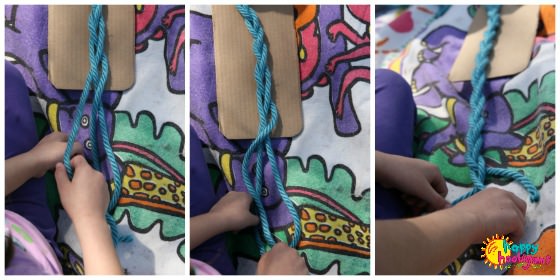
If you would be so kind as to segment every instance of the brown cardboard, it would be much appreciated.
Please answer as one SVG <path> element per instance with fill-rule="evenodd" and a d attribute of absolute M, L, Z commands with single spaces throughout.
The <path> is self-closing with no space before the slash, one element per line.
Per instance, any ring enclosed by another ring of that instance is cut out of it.
<path fill-rule="evenodd" d="M 256 62 L 252 49 L 253 40 L 241 16 L 234 6 L 217 5 L 212 7 L 216 74 L 216 88 L 220 129 L 227 139 L 248 139 L 255 138 L 258 130 L 258 114 L 256 102 L 256 87 L 254 72 Z M 268 6 L 251 6 L 256 12 L 259 17 L 264 29 L 269 48 L 269 66 L 271 70 L 273 82 L 272 93 L 279 112 L 279 118 L 276 129 L 272 132 L 272 136 L 290 137 L 299 134 L 303 127 L 299 70 L 299 62 L 297 52 L 296 34 L 294 24 L 293 7 L 285 5 L 281 6 Z"/>
<path fill-rule="evenodd" d="M 495 45 L 488 70 L 488 77 L 492 78 L 517 74 L 525 69 L 529 63 L 538 25 L 539 9 L 539 5 L 504 5 L 501 9 L 501 21 L 500 30 L 497 35 Z M 487 16 L 485 10 L 479 9 L 474 18 L 459 54 L 449 74 L 449 80 L 453 82 L 470 80 L 480 46 L 486 27 Z"/>
<path fill-rule="evenodd" d="M 78 90 L 83 89 L 90 66 L 89 59 L 89 40 L 88 21 L 91 5 L 48 5 L 48 58 L 49 78 L 55 87 L 61 89 L 71 89 Z M 121 6 L 112 5 L 104 7 L 103 12 L 106 25 L 106 31 L 105 50 L 109 60 L 110 71 L 106 89 L 113 90 L 125 90 L 131 87 L 134 82 L 135 36 L 135 14 L 133 5 Z"/>

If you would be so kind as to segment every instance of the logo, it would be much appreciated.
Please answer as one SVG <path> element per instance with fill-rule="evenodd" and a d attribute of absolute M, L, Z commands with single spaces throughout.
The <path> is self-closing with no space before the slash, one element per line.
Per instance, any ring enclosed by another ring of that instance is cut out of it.
<path fill-rule="evenodd" d="M 484 259 L 484 263 L 490 267 L 494 266 L 494 270 L 499 268 L 501 270 L 510 268 L 514 266 L 518 266 L 525 270 L 526 270 L 530 267 L 534 268 L 540 268 L 544 265 L 550 264 L 552 258 L 549 254 L 545 257 L 537 257 L 534 255 L 538 252 L 539 246 L 538 244 L 516 244 L 511 240 L 503 235 L 501 237 L 497 234 L 486 239 L 483 243 L 485 246 L 480 249 L 485 253 L 480 257 Z"/>
<path fill-rule="evenodd" d="M 506 246 L 513 244 L 513 242 L 509 240 L 509 237 L 504 237 L 502 234 L 501 239 L 498 234 L 485 239 L 487 240 L 482 242 L 486 247 L 481 248 L 484 253 L 481 257 L 484 258 L 484 263 L 490 267 L 494 266 L 494 269 L 500 268 L 501 271 L 505 264 L 500 262 L 500 257 L 509 257 L 511 254 L 511 250 L 505 251 L 507 250 L 504 246 L 504 244 L 508 244 Z"/>

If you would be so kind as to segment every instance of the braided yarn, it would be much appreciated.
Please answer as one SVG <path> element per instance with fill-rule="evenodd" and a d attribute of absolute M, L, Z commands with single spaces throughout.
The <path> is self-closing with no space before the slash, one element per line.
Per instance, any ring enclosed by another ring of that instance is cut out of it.
<path fill-rule="evenodd" d="M 72 146 L 75 141 L 84 107 L 89 95 L 91 89 L 94 91 L 92 107 L 90 119 L 90 140 L 92 145 L 93 163 L 93 167 L 97 170 L 101 170 L 99 158 L 99 152 L 97 140 L 97 123 L 99 123 L 99 134 L 101 132 L 102 144 L 108 160 L 113 177 L 115 188 L 111 196 L 105 217 L 111 229 L 112 239 L 115 246 L 119 242 L 129 242 L 133 239 L 129 236 L 121 236 L 118 231 L 116 222 L 111 214 L 114 210 L 118 202 L 122 186 L 119 169 L 111 146 L 102 101 L 102 96 L 107 80 L 109 72 L 109 64 L 107 56 L 104 51 L 105 35 L 105 24 L 102 12 L 103 5 L 92 5 L 91 12 L 88 20 L 89 40 L 89 55 L 90 67 L 82 94 L 75 112 L 72 127 L 68 137 L 68 144 L 65 151 L 63 161 L 69 177 L 73 177 L 73 172 L 70 161 L 72 150 Z"/>
<path fill-rule="evenodd" d="M 293 238 L 290 243 L 290 247 L 295 248 L 299 241 L 301 233 L 301 227 L 300 218 L 296 208 L 286 193 L 269 136 L 276 126 L 278 115 L 277 107 L 271 96 L 271 74 L 268 64 L 268 49 L 265 39 L 264 31 L 259 19 L 254 10 L 247 5 L 237 5 L 236 8 L 244 20 L 248 30 L 253 38 L 252 50 L 256 58 L 256 66 L 254 71 L 254 75 L 256 83 L 256 94 L 259 122 L 258 131 L 257 135 L 249 147 L 243 158 L 242 167 L 242 174 L 244 183 L 256 206 L 260 220 L 262 234 L 267 245 L 271 247 L 276 243 L 271 232 L 266 211 L 261 200 L 262 186 L 264 182 L 264 158 L 266 157 L 270 165 L 276 187 L 293 220 L 294 230 Z M 251 181 L 249 167 L 252 158 L 256 158 L 255 175 L 254 181 Z M 259 248 L 260 253 L 264 254 L 266 250 L 264 242 L 260 239 L 260 234 L 257 233 L 256 238 Z"/>
<path fill-rule="evenodd" d="M 494 46 L 496 35 L 500 25 L 500 5 L 486 5 L 487 19 L 487 29 L 480 45 L 480 49 L 476 57 L 476 65 L 473 71 L 471 81 L 473 89 L 470 99 L 470 103 L 471 111 L 469 117 L 469 127 L 466 138 L 467 150 L 465 156 L 466 162 L 470 170 L 470 174 L 473 184 L 473 188 L 467 193 L 455 200 L 453 205 L 477 193 L 485 188 L 484 182 L 487 175 L 497 176 L 509 178 L 514 180 L 521 184 L 529 193 L 531 202 L 535 202 L 539 201 L 539 195 L 538 191 L 534 185 L 527 177 L 520 173 L 510 169 L 490 167 L 486 165 L 485 161 L 482 154 L 483 141 L 482 131 L 485 125 L 484 112 L 486 99 L 483 93 L 483 88 L 487 78 L 487 69 L 490 62 L 490 56 Z"/>

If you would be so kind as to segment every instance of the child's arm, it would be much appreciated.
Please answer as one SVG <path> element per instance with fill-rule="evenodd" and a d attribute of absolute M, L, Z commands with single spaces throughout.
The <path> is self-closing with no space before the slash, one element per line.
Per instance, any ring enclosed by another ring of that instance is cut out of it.
<path fill-rule="evenodd" d="M 495 188 L 489 188 L 458 204 L 454 207 L 411 219 L 376 221 L 376 274 L 436 274 L 440 272 L 472 244 L 480 243 L 488 237 L 497 234 L 510 234 L 511 240 L 519 240 L 523 232 L 526 203 L 510 192 Z"/>
<path fill-rule="evenodd" d="M 5 172 L 6 176 L 5 181 L 5 196 L 10 194 L 17 189 L 27 181 L 33 177 L 38 173 L 36 169 L 39 169 L 39 165 L 33 164 L 36 158 L 36 157 L 32 155 L 30 151 L 13 157 L 5 161 Z"/>
<path fill-rule="evenodd" d="M 240 230 L 250 226 L 258 224 L 260 218 L 250 213 L 249 209 L 253 199 L 246 193 L 233 191 L 228 193 L 215 204 L 208 213 L 190 218 L 190 249 L 192 250 L 207 240 L 221 233 Z"/>
<path fill-rule="evenodd" d="M 32 150 L 13 157 L 5 161 L 5 195 L 9 195 L 31 178 L 38 178 L 43 176 L 47 170 L 54 168 L 56 163 L 62 161 L 64 152 L 67 145 L 67 135 L 60 132 L 54 132 L 44 137 Z M 74 143 L 72 151 L 72 155 L 78 154 L 82 152 L 82 146 L 78 143 Z"/>
<path fill-rule="evenodd" d="M 375 166 L 376 182 L 380 183 L 387 188 L 395 188 L 404 194 L 407 202 L 412 206 L 426 206 L 430 212 L 451 206 L 444 198 L 447 194 L 447 187 L 445 181 L 438 168 L 438 167 L 424 160 L 399 156 L 375 151 L 375 158 L 376 162 Z"/>
<path fill-rule="evenodd" d="M 59 162 L 56 166 L 55 176 L 57 183 L 61 202 L 72 221 L 75 226 L 79 241 L 83 252 L 84 266 L 86 274 L 122 274 L 123 272 L 115 249 L 111 237 L 111 233 L 104 217 L 109 201 L 109 191 L 103 174 L 94 170 L 80 154 L 72 159 L 71 163 L 74 170 L 74 175 L 72 181 L 69 180 L 64 166 Z"/>

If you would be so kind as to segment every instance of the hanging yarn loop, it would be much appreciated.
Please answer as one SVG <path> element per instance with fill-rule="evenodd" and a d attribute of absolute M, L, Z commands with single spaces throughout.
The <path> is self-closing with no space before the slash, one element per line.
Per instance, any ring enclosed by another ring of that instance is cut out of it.
<path fill-rule="evenodd" d="M 73 176 L 73 172 L 70 160 L 72 153 L 72 146 L 76 139 L 83 111 L 91 90 L 94 91 L 93 101 L 90 118 L 89 132 L 92 150 L 93 166 L 96 170 L 101 170 L 99 149 L 97 141 L 99 133 L 101 134 L 103 148 L 107 157 L 113 177 L 113 181 L 115 187 L 110 199 L 107 211 L 105 215 L 107 222 L 111 229 L 112 239 L 115 246 L 120 242 L 129 242 L 132 240 L 131 236 L 121 236 L 118 231 L 116 222 L 111 214 L 117 205 L 121 190 L 122 185 L 120 175 L 120 171 L 111 146 L 109 136 L 102 99 L 103 92 L 109 75 L 109 62 L 104 50 L 105 46 L 105 23 L 102 12 L 103 10 L 103 5 L 92 5 L 88 21 L 89 39 L 89 55 L 90 67 L 78 105 L 75 112 L 71 130 L 68 137 L 68 143 L 64 155 L 63 160 L 67 173 L 70 178 Z M 99 132 L 97 129 L 97 123 L 99 123 Z"/>
<path fill-rule="evenodd" d="M 257 135 L 249 147 L 243 158 L 242 167 L 242 173 L 243 181 L 256 206 L 260 220 L 262 234 L 264 238 L 264 243 L 257 231 L 256 238 L 261 255 L 265 253 L 267 246 L 272 247 L 276 242 L 271 231 L 266 211 L 261 199 L 264 181 L 264 160 L 267 159 L 273 175 L 275 185 L 283 202 L 292 218 L 294 227 L 294 233 L 289 245 L 294 249 L 299 242 L 301 234 L 301 224 L 298 212 L 295 206 L 288 196 L 284 186 L 276 160 L 275 154 L 271 142 L 270 135 L 276 126 L 278 118 L 278 113 L 277 108 L 272 98 L 271 90 L 272 80 L 271 74 L 268 64 L 268 47 L 265 41 L 265 36 L 263 28 L 257 15 L 253 9 L 247 5 L 237 5 L 236 8 L 244 20 L 248 30 L 253 39 L 252 49 L 256 59 L 256 63 L 254 74 L 256 85 L 256 96 L 258 111 L 259 122 Z M 249 167 L 252 160 L 256 160 L 254 171 L 255 175 L 254 181 L 251 179 Z"/>
<path fill-rule="evenodd" d="M 469 115 L 469 126 L 466 137 L 467 150 L 465 154 L 465 159 L 470 171 L 470 176 L 473 183 L 473 188 L 468 192 L 454 201 L 453 205 L 479 192 L 485 188 L 484 182 L 486 178 L 487 174 L 494 176 L 505 177 L 516 181 L 522 185 L 529 193 L 531 202 L 538 202 L 540 197 L 537 189 L 534 185 L 527 177 L 520 173 L 510 169 L 491 167 L 486 165 L 482 152 L 484 141 L 482 133 L 485 125 L 485 108 L 486 98 L 483 92 L 487 77 L 487 70 L 490 63 L 490 57 L 494 47 L 494 43 L 501 23 L 500 16 L 500 5 L 486 5 L 487 19 L 486 30 L 478 52 L 476 58 L 476 63 L 472 75 L 471 83 L 473 88 L 470 99 L 470 103 L 471 111 Z M 482 13 L 482 6 L 478 11 Z"/>

